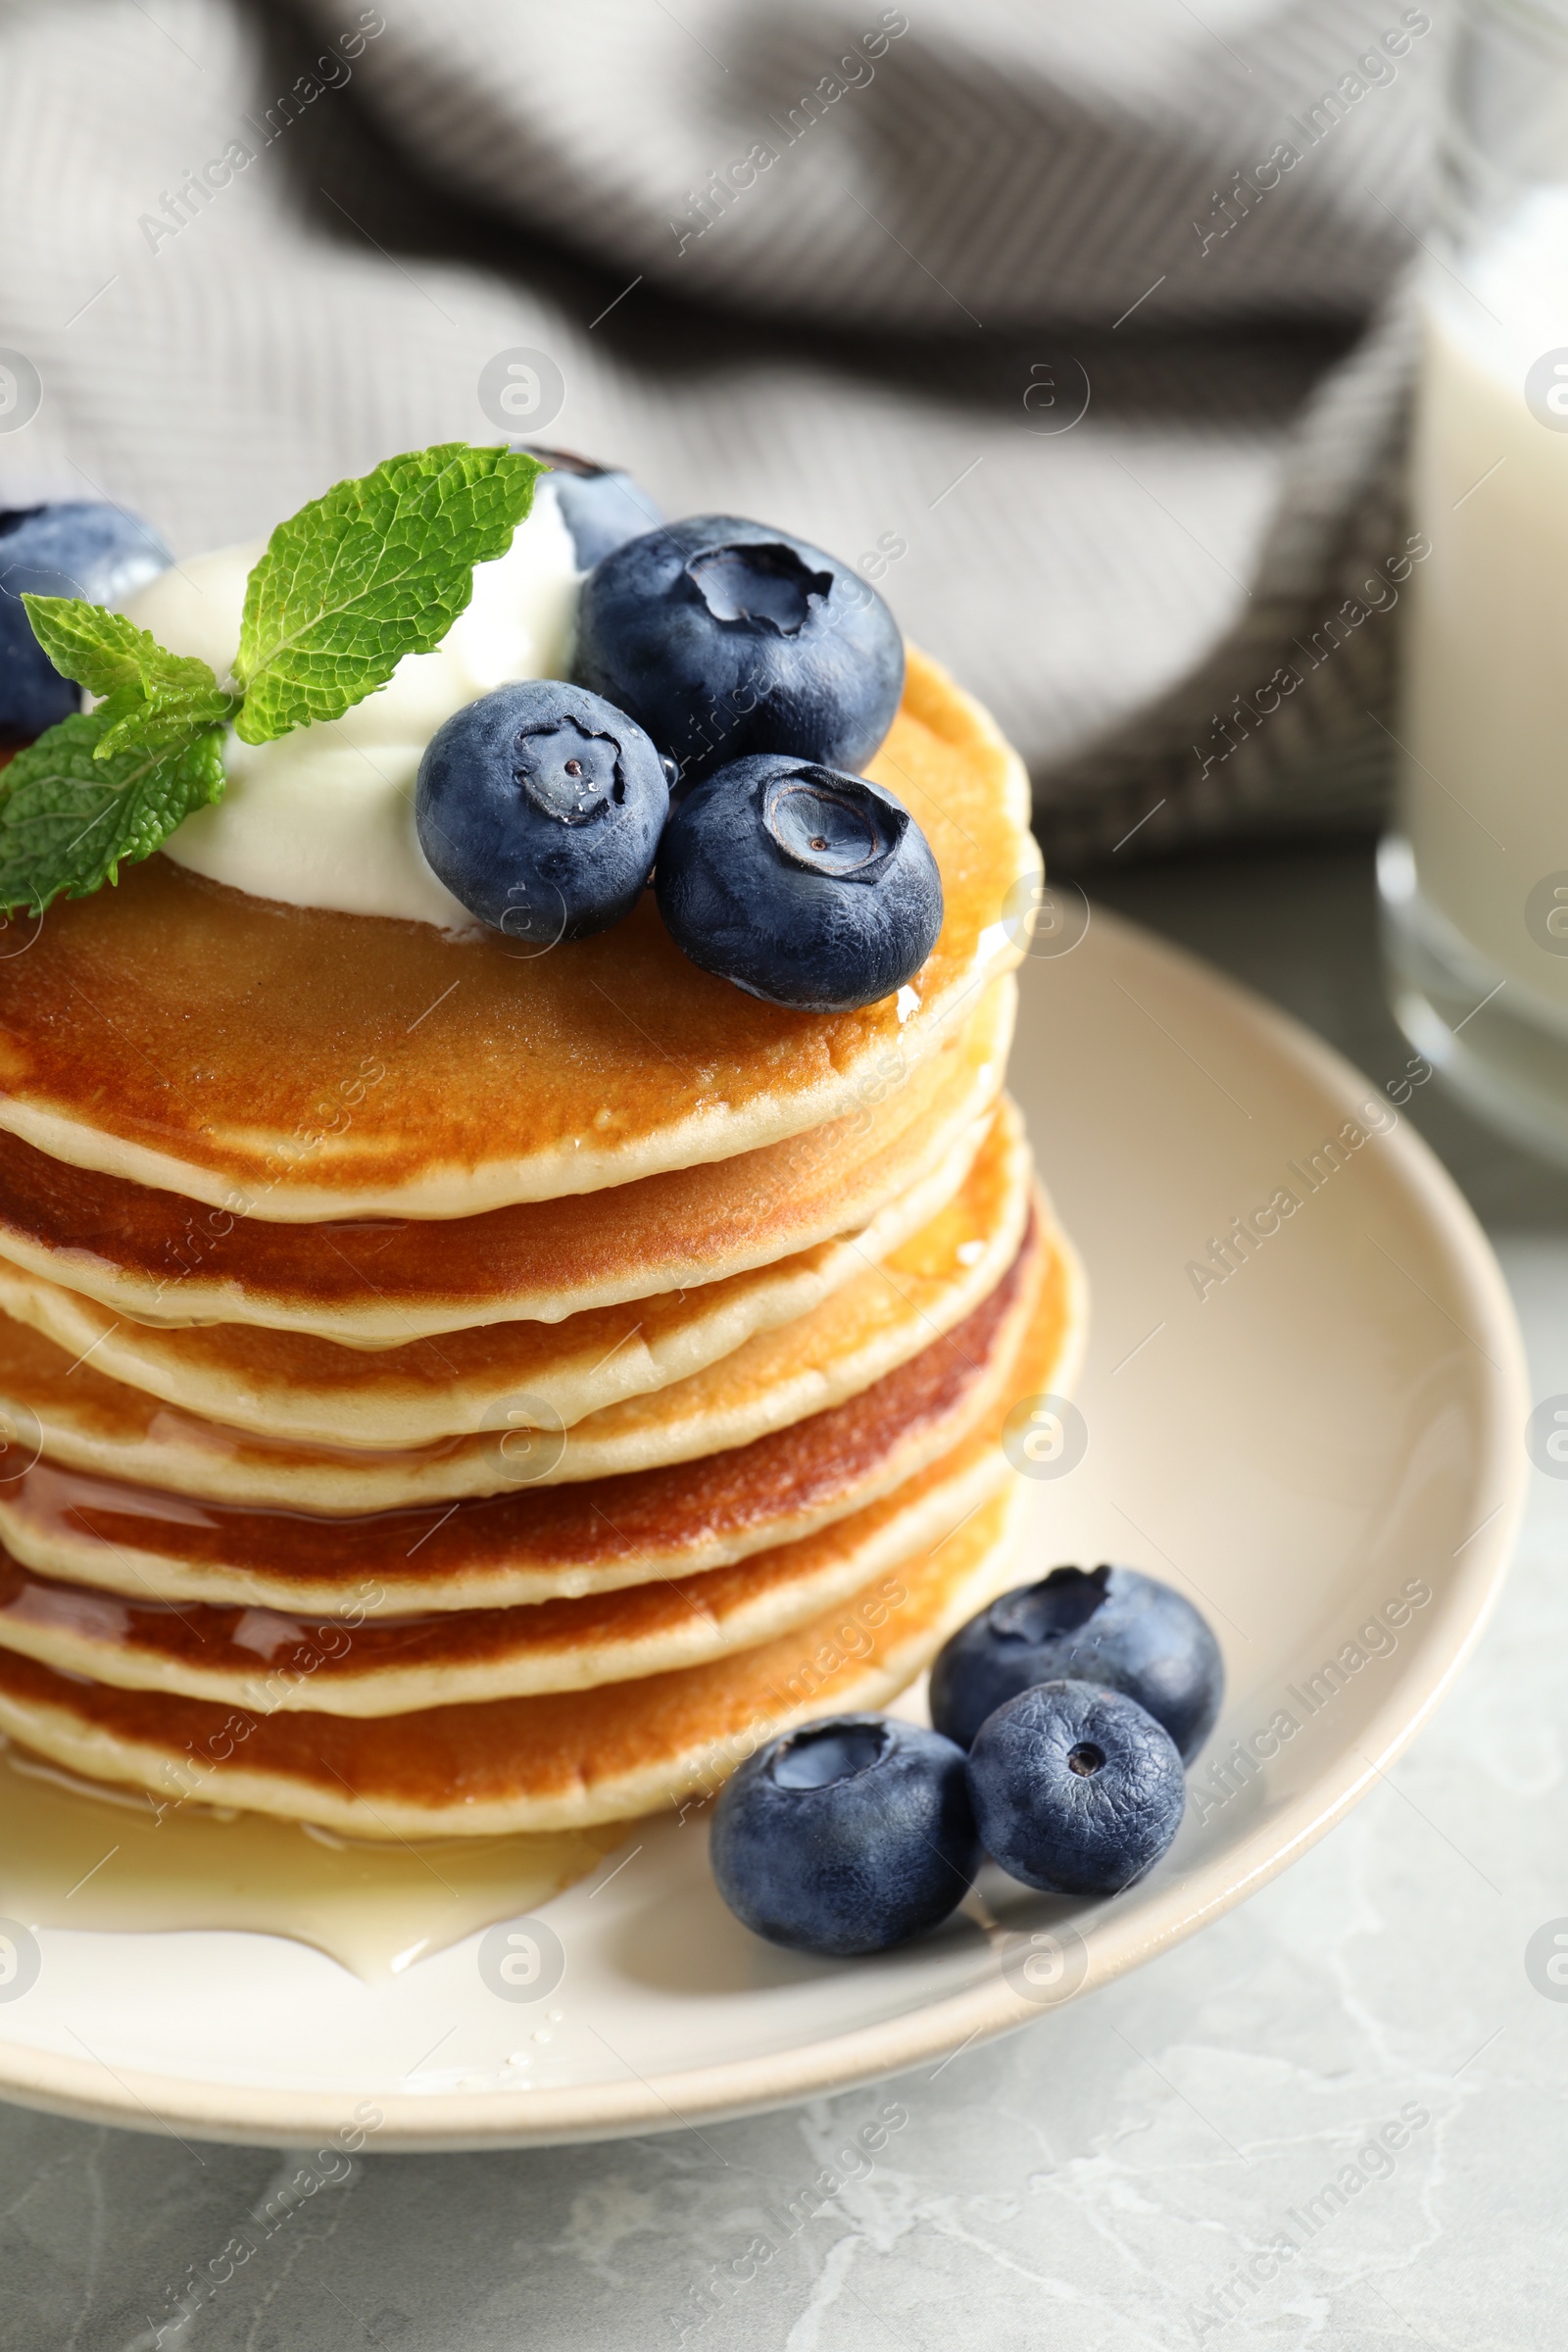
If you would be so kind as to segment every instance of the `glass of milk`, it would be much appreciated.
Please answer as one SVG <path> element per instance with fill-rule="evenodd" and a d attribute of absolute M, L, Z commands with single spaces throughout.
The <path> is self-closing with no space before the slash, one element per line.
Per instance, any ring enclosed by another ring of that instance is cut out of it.
<path fill-rule="evenodd" d="M 1431 547 L 1411 580 L 1399 744 L 1398 817 L 1378 860 L 1392 1004 L 1410 1041 L 1494 1123 L 1560 1158 L 1568 1158 L 1568 0 L 1473 0 L 1462 21 L 1453 63 L 1443 211 L 1420 284 L 1422 342 L 1412 458 L 1412 520 Z"/>

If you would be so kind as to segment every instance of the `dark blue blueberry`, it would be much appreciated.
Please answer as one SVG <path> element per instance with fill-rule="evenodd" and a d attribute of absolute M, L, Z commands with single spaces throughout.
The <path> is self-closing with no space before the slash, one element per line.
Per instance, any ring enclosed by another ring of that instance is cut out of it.
<path fill-rule="evenodd" d="M 660 508 L 632 477 L 621 469 L 603 466 L 570 452 L 528 443 L 514 444 L 550 466 L 559 509 L 574 542 L 578 569 L 589 570 L 611 552 L 663 520 Z"/>
<path fill-rule="evenodd" d="M 858 1714 L 824 1719 L 770 1741 L 740 1767 L 719 1795 L 710 1836 L 711 1862 L 718 1890 L 732 1911 L 759 1936 L 797 1949 L 837 1957 L 883 1950 L 940 1923 L 964 1898 L 979 1865 L 979 1849 L 966 1788 L 963 1752 L 933 1732 L 887 1716 Z"/>
<path fill-rule="evenodd" d="M 903 686 L 904 651 L 898 627 L 882 600 L 858 573 L 820 550 L 770 527 L 725 515 L 680 520 L 633 540 L 603 560 L 584 584 L 578 617 L 574 674 L 635 715 L 690 782 L 743 756 L 773 751 L 842 768 L 858 769 L 881 743 L 897 710 Z"/>
<path fill-rule="evenodd" d="M 813 1011 L 842 1011 L 887 998 L 917 972 L 935 944 L 943 919 L 942 880 L 925 837 L 901 802 L 877 785 L 786 755 L 766 754 L 738 760 L 693 786 L 675 808 L 660 849 L 655 890 L 660 911 L 678 947 L 700 966 L 771 1003 Z"/>
<path fill-rule="evenodd" d="M 1217 1642 L 1198 1609 L 1170 1587 L 1129 1568 L 1102 1565 L 1091 1571 L 1059 1566 L 1041 1582 L 1005 1592 L 950 1638 L 931 1669 L 931 1720 L 950 1738 L 967 1747 L 987 1716 L 1005 1700 L 1038 1683 L 1068 1679 L 1104 1685 L 1133 1696 L 1163 1726 L 1188 1763 L 1211 1732 L 1223 1698 L 1224 1668 Z"/>
<path fill-rule="evenodd" d="M 107 503 L 70 502 L 0 513 L 0 742 L 28 741 L 81 708 L 80 688 L 59 674 L 37 642 L 20 597 L 24 593 L 80 598 L 95 604 L 118 606 L 172 564 L 172 555 L 147 526 Z"/>
<path fill-rule="evenodd" d="M 1087 1682 L 1064 1680 L 1035 1686 L 1004 1703 L 981 1725 L 968 1755 L 969 1793 L 984 1849 L 1010 1875 L 1045 1892 L 1108 1895 L 1137 1880 L 1164 1853 L 1177 1833 L 1185 1804 L 1182 1759 L 1167 1733 L 1134 1698 Z"/>
<path fill-rule="evenodd" d="M 433 735 L 419 766 L 416 802 L 416 827 L 425 858 L 448 889 L 479 919 L 514 938 L 547 947 L 599 933 L 628 914 L 645 886 L 668 808 L 668 784 L 660 757 L 645 733 L 620 711 L 583 689 L 553 680 L 507 684 L 456 712 Z"/>

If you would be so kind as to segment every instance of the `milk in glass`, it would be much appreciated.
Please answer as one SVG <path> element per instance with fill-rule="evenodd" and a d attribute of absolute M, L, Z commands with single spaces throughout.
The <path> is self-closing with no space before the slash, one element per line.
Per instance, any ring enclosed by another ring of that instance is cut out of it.
<path fill-rule="evenodd" d="M 1421 283 L 1422 343 L 1411 470 L 1412 516 L 1432 548 L 1410 587 L 1401 716 L 1398 821 L 1379 859 L 1395 1009 L 1412 1040 L 1481 1109 L 1535 1144 L 1568 1156 L 1568 11 L 1494 5 L 1472 10 L 1457 51 L 1447 216 Z"/>

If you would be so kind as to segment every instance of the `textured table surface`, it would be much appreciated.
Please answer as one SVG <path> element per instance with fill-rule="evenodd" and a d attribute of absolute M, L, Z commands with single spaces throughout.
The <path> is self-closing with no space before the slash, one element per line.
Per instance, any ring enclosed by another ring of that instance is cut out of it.
<path fill-rule="evenodd" d="M 1291 1872 L 1197 1939 L 1088 2000 L 937 2070 L 791 2113 L 599 2149 L 367 2161 L 296 2207 L 232 2279 L 180 2322 L 181 2292 L 295 2167 L 279 2155 L 96 2129 L 0 2108 L 0 2346 L 20 2352 L 127 2352 L 162 2341 L 185 2352 L 267 2352 L 371 2344 L 395 2352 L 635 2352 L 683 2342 L 739 2352 L 1133 2351 L 1133 2347 L 1424 2346 L 1446 2352 L 1559 2345 L 1564 2335 L 1562 2153 L 1568 2126 L 1568 1988 L 1536 1990 L 1525 1958 L 1536 1931 L 1568 1917 L 1568 1797 L 1560 1658 L 1568 1631 L 1568 1486 L 1538 1475 L 1518 1563 L 1479 1653 L 1438 1717 L 1370 1799 Z M 1359 848 L 1215 859 L 1111 877 L 1100 895 L 1275 997 L 1369 1069 L 1403 1058 L 1377 992 L 1369 853 Z M 1411 1108 L 1494 1233 L 1524 1322 L 1537 1396 L 1568 1390 L 1568 1178 L 1501 1146 L 1430 1088 Z M 1404 2116 L 1404 2145 L 1358 2156 L 1380 2126 Z M 776 2217 L 792 2205 L 808 2219 L 782 2244 Z"/>

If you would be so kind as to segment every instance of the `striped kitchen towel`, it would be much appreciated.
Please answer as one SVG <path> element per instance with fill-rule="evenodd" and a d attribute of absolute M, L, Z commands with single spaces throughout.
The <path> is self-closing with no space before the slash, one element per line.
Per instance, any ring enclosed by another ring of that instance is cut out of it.
<path fill-rule="evenodd" d="M 764 516 L 831 547 L 879 582 L 905 627 L 988 701 L 1030 761 L 1047 847 L 1076 861 L 1210 835 L 1367 821 L 1378 808 L 1402 521 L 1397 480 L 1409 340 L 1397 288 L 1425 233 L 1442 24 L 1396 0 L 1109 0 L 1100 9 L 1042 8 L 1035 0 L 313 0 L 294 13 L 230 0 L 60 0 L 0 15 L 1 340 L 32 365 L 42 397 L 0 416 L 0 498 L 110 496 L 146 514 L 181 552 L 251 535 L 333 478 L 399 447 L 508 425 L 629 465 L 668 513 L 720 510 Z"/>

